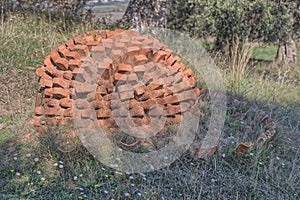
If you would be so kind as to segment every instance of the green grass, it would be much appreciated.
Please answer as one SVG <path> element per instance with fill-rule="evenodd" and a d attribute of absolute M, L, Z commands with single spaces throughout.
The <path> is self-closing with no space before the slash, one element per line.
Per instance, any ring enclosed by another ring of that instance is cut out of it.
<path fill-rule="evenodd" d="M 238 157 L 233 152 L 237 142 L 227 144 L 222 142 L 218 151 L 209 161 L 195 160 L 190 157 L 188 152 L 170 166 L 157 171 L 143 174 L 118 174 L 98 161 L 83 147 L 79 147 L 73 154 L 62 154 L 57 151 L 54 136 L 50 134 L 36 137 L 34 128 L 27 124 L 32 115 L 35 98 L 36 80 L 32 71 L 25 68 L 28 66 L 36 68 L 41 66 L 44 58 L 52 49 L 70 38 L 93 29 L 93 24 L 86 23 L 72 24 L 65 28 L 61 22 L 50 21 L 40 16 L 26 15 L 16 17 L 2 24 L 0 43 L 0 101 L 0 123 L 6 124 L 6 128 L 0 131 L 0 199 L 133 199 L 299 199 L 300 193 L 300 161 L 299 146 L 300 92 L 299 85 L 288 78 L 283 82 L 273 79 L 263 78 L 254 71 L 241 82 L 240 93 L 236 95 L 252 104 L 256 103 L 275 119 L 278 131 L 276 136 L 270 143 L 260 147 L 256 146 L 252 151 Z M 243 128 L 253 125 L 251 120 L 243 121 L 236 120 L 235 114 L 242 111 L 234 108 L 234 112 L 228 112 L 223 133 L 224 138 L 231 136 L 249 141 L 259 135 L 260 125 L 254 134 L 246 138 L 243 134 Z M 269 61 L 274 53 L 274 47 L 256 48 L 255 58 Z M 203 118 L 202 131 L 206 130 L 206 122 Z M 63 162 L 63 168 L 58 168 L 59 160 Z M 263 71 L 269 67 L 262 65 Z M 24 140 L 25 136 L 32 138 Z M 131 194 L 126 198 L 125 193 Z M 228 86 L 228 93 L 232 92 Z M 37 163 L 33 160 L 38 157 Z"/>
<path fill-rule="evenodd" d="M 275 58 L 277 51 L 277 46 L 267 46 L 263 47 L 259 46 L 257 46 L 254 48 L 253 55 L 254 59 L 264 61 L 268 61 L 272 62 Z"/>

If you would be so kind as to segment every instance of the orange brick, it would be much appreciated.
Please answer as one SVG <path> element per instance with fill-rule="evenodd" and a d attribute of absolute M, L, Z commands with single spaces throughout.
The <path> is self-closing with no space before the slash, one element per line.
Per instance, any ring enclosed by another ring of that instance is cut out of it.
<path fill-rule="evenodd" d="M 188 103 L 180 103 L 180 105 L 168 105 L 167 108 L 167 114 L 170 115 L 174 115 L 179 113 L 183 113 L 187 111 L 190 107 L 190 104 Z"/>
<path fill-rule="evenodd" d="M 174 83 L 180 83 L 178 82 L 182 81 L 183 77 L 181 74 L 182 73 L 177 73 L 174 78 Z"/>
<path fill-rule="evenodd" d="M 183 93 L 176 94 L 176 98 L 177 97 L 179 101 L 194 100 L 196 100 L 196 95 L 194 91 L 195 90 L 190 90 L 186 91 L 182 92 Z"/>
<path fill-rule="evenodd" d="M 139 96 L 142 95 L 146 90 L 147 92 L 147 87 L 145 85 L 141 85 L 139 86 L 135 89 L 135 93 Z"/>
<path fill-rule="evenodd" d="M 80 57 L 79 53 L 75 52 L 68 51 L 65 55 L 65 57 L 69 60 L 76 60 L 80 59 Z"/>
<path fill-rule="evenodd" d="M 164 98 L 164 102 L 167 104 L 171 104 L 178 103 L 179 102 L 179 98 L 178 100 L 177 96 L 173 95 L 174 96 L 169 96 Z"/>
<path fill-rule="evenodd" d="M 52 65 L 50 65 L 46 67 L 45 70 L 47 72 L 52 76 L 57 77 L 62 77 L 63 76 L 63 72 L 60 72 L 62 71 L 55 69 L 57 68 Z"/>
<path fill-rule="evenodd" d="M 168 105 L 166 111 L 167 111 L 167 115 L 174 115 L 181 112 L 181 110 L 180 105 L 176 105 L 174 106 Z"/>
<path fill-rule="evenodd" d="M 41 87 L 47 87 L 51 88 L 53 86 L 53 82 L 51 77 L 46 74 L 44 74 L 41 78 L 39 84 Z"/>
<path fill-rule="evenodd" d="M 171 56 L 173 52 L 171 52 L 173 51 L 169 49 L 165 49 L 166 54 L 167 52 L 166 56 L 166 60 Z"/>
<path fill-rule="evenodd" d="M 82 57 L 86 57 L 88 53 L 88 47 L 85 45 L 75 45 L 74 47 L 74 51 L 75 51 Z"/>
<path fill-rule="evenodd" d="M 53 93 L 53 89 L 51 88 L 46 88 L 44 91 L 45 96 L 47 96 L 52 97 Z"/>
<path fill-rule="evenodd" d="M 126 48 L 126 44 L 121 42 L 115 42 L 114 45 L 115 49 L 122 50 L 124 50 Z"/>
<path fill-rule="evenodd" d="M 82 110 L 81 113 L 81 117 L 84 118 L 88 118 L 92 119 L 94 116 L 95 110 L 89 109 L 85 109 L 87 110 Z"/>
<path fill-rule="evenodd" d="M 118 70 L 118 72 L 128 72 L 132 71 L 132 66 L 131 65 L 120 63 L 122 64 L 119 64 L 117 68 Z"/>
<path fill-rule="evenodd" d="M 127 82 L 133 84 L 137 82 L 138 80 L 138 79 L 137 75 L 133 73 L 134 74 L 129 74 L 127 77 Z"/>
<path fill-rule="evenodd" d="M 86 36 L 82 39 L 86 42 L 85 43 L 89 42 L 93 42 L 94 41 L 94 37 L 92 36 Z"/>
<path fill-rule="evenodd" d="M 125 63 L 132 64 L 133 64 L 134 60 L 134 56 L 137 55 L 139 55 L 140 48 L 137 46 L 130 46 L 132 47 L 127 47 L 125 57 Z"/>
<path fill-rule="evenodd" d="M 106 90 L 107 88 L 108 93 L 112 93 L 114 90 L 114 85 L 111 83 L 107 83 L 106 85 L 105 83 Z"/>
<path fill-rule="evenodd" d="M 50 98 L 43 98 L 43 100 L 42 100 L 44 105 L 47 105 L 49 107 L 58 107 L 59 103 L 59 100 Z"/>
<path fill-rule="evenodd" d="M 111 119 L 98 119 L 97 122 L 100 127 L 107 127 L 114 126 L 112 125 L 113 121 L 112 123 L 113 120 Z"/>
<path fill-rule="evenodd" d="M 143 55 L 144 55 L 149 59 L 151 59 L 153 56 L 153 51 L 152 47 L 148 46 L 143 47 L 140 51 L 140 54 Z"/>
<path fill-rule="evenodd" d="M 53 91 L 53 96 L 54 96 L 58 98 L 65 98 L 69 96 L 70 94 L 68 89 L 58 88 L 53 88 L 52 93 Z"/>
<path fill-rule="evenodd" d="M 41 116 L 35 116 L 33 119 L 33 120 L 32 124 L 37 127 L 38 127 L 42 126 L 41 121 Z"/>
<path fill-rule="evenodd" d="M 35 108 L 35 114 L 39 116 L 43 115 L 44 113 L 44 108 L 40 106 L 36 107 Z"/>
<path fill-rule="evenodd" d="M 169 88 L 174 94 L 190 89 L 190 86 L 188 82 L 182 81 L 184 82 L 181 82 L 177 84 L 171 85 L 173 86 Z"/>
<path fill-rule="evenodd" d="M 113 99 L 112 101 L 111 99 L 111 105 L 110 103 L 111 109 L 113 109 L 120 108 L 122 105 L 120 100 Z"/>
<path fill-rule="evenodd" d="M 172 65 L 172 68 L 176 71 L 180 71 L 182 67 L 181 63 L 174 63 L 176 64 Z"/>
<path fill-rule="evenodd" d="M 165 91 L 164 96 L 166 97 L 172 95 L 173 95 L 173 91 L 169 88 L 165 88 Z"/>
<path fill-rule="evenodd" d="M 97 118 L 103 119 L 104 118 L 110 118 L 112 115 L 112 113 L 110 109 L 99 109 L 101 110 L 97 110 Z"/>
<path fill-rule="evenodd" d="M 118 73 L 115 73 L 114 76 L 114 80 L 117 81 L 127 81 L 127 75 Z"/>
<path fill-rule="evenodd" d="M 77 44 L 83 44 L 84 42 L 83 38 L 80 34 L 80 36 L 78 36 L 74 38 L 73 39 L 74 43 Z"/>
<path fill-rule="evenodd" d="M 158 98 L 163 97 L 165 92 L 164 89 L 160 89 L 162 90 L 154 90 L 150 92 L 150 97 L 148 98 Z"/>
<path fill-rule="evenodd" d="M 173 84 L 174 80 L 174 77 L 173 76 L 169 76 L 167 77 L 161 78 L 157 80 L 157 84 L 158 83 L 164 86 L 165 87 L 169 87 Z"/>
<path fill-rule="evenodd" d="M 81 60 L 70 60 L 69 63 L 69 69 L 73 71 L 75 68 L 80 68 L 82 64 Z"/>
<path fill-rule="evenodd" d="M 117 59 L 121 59 L 119 58 L 123 56 L 123 52 L 120 50 L 112 50 L 110 54 L 110 58 L 113 60 Z"/>
<path fill-rule="evenodd" d="M 184 76 L 189 77 L 193 75 L 193 72 L 191 68 L 189 68 L 185 70 L 184 69 L 183 74 Z"/>
<path fill-rule="evenodd" d="M 129 102 L 129 107 L 130 109 L 135 107 L 139 106 L 139 102 L 137 100 L 133 99 L 132 98 Z"/>
<path fill-rule="evenodd" d="M 166 112 L 164 108 L 165 107 L 163 107 L 159 105 L 155 105 L 153 106 L 152 106 L 150 111 L 149 112 L 149 116 L 166 116 Z"/>
<path fill-rule="evenodd" d="M 73 109 L 71 108 L 67 108 L 69 109 L 65 109 L 63 115 L 65 117 L 73 117 L 74 115 Z"/>
<path fill-rule="evenodd" d="M 38 77 L 42 77 L 45 73 L 45 68 L 43 67 L 41 68 L 36 69 L 36 74 Z"/>
<path fill-rule="evenodd" d="M 73 100 L 68 98 L 64 98 L 60 100 L 60 104 L 58 104 L 62 107 L 67 108 L 71 108 L 73 104 Z"/>
<path fill-rule="evenodd" d="M 143 43 L 139 41 L 135 40 L 134 40 L 132 41 L 131 41 L 130 45 L 138 47 L 142 47 L 143 45 Z"/>
<path fill-rule="evenodd" d="M 63 111 L 64 113 L 63 109 L 62 109 L 59 107 L 47 107 L 49 108 L 45 108 L 45 115 L 48 116 L 59 116 L 63 115 Z"/>
<path fill-rule="evenodd" d="M 90 92 L 92 93 L 88 93 L 86 97 L 86 100 L 89 102 L 95 101 L 96 97 L 96 92 Z"/>
<path fill-rule="evenodd" d="M 150 91 L 153 90 L 161 89 L 162 88 L 162 84 L 157 83 L 155 82 L 151 82 L 147 87 Z"/>
<path fill-rule="evenodd" d="M 89 102 L 85 99 L 78 99 L 75 101 L 75 105 L 77 109 L 88 109 L 90 106 Z"/>
<path fill-rule="evenodd" d="M 135 55 L 134 58 L 134 63 L 135 65 L 139 65 L 146 64 L 148 60 L 148 58 L 144 55 Z"/>
<path fill-rule="evenodd" d="M 87 83 L 83 83 L 76 81 L 74 81 L 74 87 L 76 91 L 77 94 L 82 94 L 94 92 L 96 89 L 97 88 L 96 85 L 92 85 Z"/>
<path fill-rule="evenodd" d="M 91 49 L 91 56 L 95 61 L 99 61 L 103 60 L 106 56 L 106 51 L 104 46 L 93 46 Z"/>
<path fill-rule="evenodd" d="M 65 70 L 69 69 L 68 68 L 68 62 L 65 58 L 61 58 L 57 52 L 55 51 L 57 50 L 53 50 L 52 52 L 51 50 L 50 56 L 51 58 L 54 62 L 58 69 Z"/>
<path fill-rule="evenodd" d="M 200 89 L 196 87 L 197 88 L 194 88 L 195 95 L 198 97 L 200 96 Z"/>
<path fill-rule="evenodd" d="M 152 61 L 157 63 L 158 62 L 166 57 L 167 53 L 165 51 L 161 50 L 160 50 L 156 52 L 155 52 L 153 56 Z"/>
<path fill-rule="evenodd" d="M 194 76 L 190 76 L 192 77 L 188 78 L 188 81 L 191 87 L 195 87 L 197 83 L 195 77 Z"/>
<path fill-rule="evenodd" d="M 127 84 L 123 85 L 118 85 L 117 87 L 117 91 L 120 92 L 134 91 L 134 89 L 131 84 Z"/>
<path fill-rule="evenodd" d="M 132 108 L 130 111 L 130 113 L 132 117 L 143 117 L 145 115 L 144 108 L 140 106 L 139 106 Z"/>
<path fill-rule="evenodd" d="M 167 72 L 165 68 L 159 68 L 153 72 L 153 75 L 155 79 L 156 80 L 160 78 L 166 77 L 167 76 Z"/>
<path fill-rule="evenodd" d="M 69 80 L 71 80 L 73 77 L 73 75 L 71 71 L 65 71 L 63 75 L 63 78 Z"/>
<path fill-rule="evenodd" d="M 53 81 L 53 86 L 55 87 L 68 88 L 69 86 L 68 80 L 67 82 L 65 79 L 61 78 L 54 78 Z"/>
<path fill-rule="evenodd" d="M 148 99 L 148 100 L 141 103 L 141 105 L 144 109 L 148 110 L 152 108 L 153 106 L 157 104 L 157 101 L 154 99 Z"/>
<path fill-rule="evenodd" d="M 93 101 L 92 104 L 93 108 L 96 109 L 106 109 L 110 108 L 110 103 L 109 101 L 99 100 L 95 100 L 97 101 Z"/>
<path fill-rule="evenodd" d="M 143 65 L 137 65 L 139 66 L 135 66 L 133 69 L 134 73 L 144 73 L 146 71 L 146 67 Z"/>
<path fill-rule="evenodd" d="M 113 116 L 116 118 L 128 117 L 128 115 L 129 111 L 123 107 L 121 107 L 117 109 L 113 109 Z"/>
<path fill-rule="evenodd" d="M 119 93 L 120 99 L 122 101 L 124 101 L 129 100 L 134 98 L 134 96 L 133 92 L 121 92 L 123 93 Z"/>
<path fill-rule="evenodd" d="M 170 66 L 174 65 L 176 62 L 180 62 L 181 58 L 178 56 L 173 56 L 171 55 L 167 60 L 167 64 Z"/>
<path fill-rule="evenodd" d="M 103 96 L 103 100 L 106 101 L 110 101 L 112 98 L 112 94 L 107 94 Z"/>

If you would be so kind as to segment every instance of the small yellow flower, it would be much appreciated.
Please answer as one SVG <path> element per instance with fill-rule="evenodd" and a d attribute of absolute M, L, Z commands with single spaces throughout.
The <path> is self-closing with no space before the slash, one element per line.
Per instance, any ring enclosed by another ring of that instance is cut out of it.
<path fill-rule="evenodd" d="M 97 188 L 100 187 L 99 184 L 95 184 L 96 189 Z"/>
<path fill-rule="evenodd" d="M 115 192 L 115 190 L 113 189 L 110 191 Z"/>
<path fill-rule="evenodd" d="M 113 131 L 113 128 L 109 128 L 110 131 Z"/>
<path fill-rule="evenodd" d="M 108 176 L 106 173 L 105 178 L 109 178 L 109 174 Z"/>
<path fill-rule="evenodd" d="M 16 170 L 11 169 L 13 170 L 10 170 L 11 174 L 12 173 Z"/>
<path fill-rule="evenodd" d="M 83 197 L 82 196 L 78 196 L 78 199 L 83 199 Z"/>

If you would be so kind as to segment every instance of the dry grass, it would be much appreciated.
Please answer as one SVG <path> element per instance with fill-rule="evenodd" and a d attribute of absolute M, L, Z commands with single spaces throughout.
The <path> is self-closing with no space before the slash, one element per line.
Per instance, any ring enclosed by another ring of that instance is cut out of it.
<path fill-rule="evenodd" d="M 247 76 L 250 71 L 249 67 L 250 65 L 250 60 L 253 56 L 254 45 L 245 42 L 241 42 L 239 38 L 237 37 L 233 40 L 235 41 L 230 42 L 231 45 L 227 44 L 227 45 L 225 49 L 225 54 L 220 57 L 223 59 L 225 58 L 224 63 L 225 61 L 226 68 L 229 76 L 227 78 L 229 86 L 233 90 L 238 93 L 240 92 L 241 87 L 241 83 Z"/>
<path fill-rule="evenodd" d="M 155 172 L 143 174 L 134 174 L 116 173 L 103 165 L 93 158 L 87 150 L 81 147 L 71 154 L 61 154 L 56 149 L 54 136 L 50 134 L 36 137 L 34 129 L 26 125 L 32 114 L 35 91 L 35 80 L 33 72 L 26 70 L 27 65 L 37 69 L 51 49 L 69 38 L 92 29 L 88 23 L 77 25 L 71 28 L 62 30 L 58 22 L 50 22 L 40 16 L 23 16 L 19 16 L 1 24 L 0 53 L 1 89 L 0 122 L 7 125 L 5 129 L 0 131 L 0 196 L 4 199 L 130 199 L 299 199 L 300 184 L 299 119 L 299 96 L 292 94 L 299 90 L 299 85 L 292 84 L 283 87 L 275 93 L 269 90 L 275 84 L 265 79 L 262 85 L 256 85 L 260 80 L 258 76 L 247 75 L 248 54 L 243 56 L 237 50 L 233 53 L 231 69 L 234 73 L 235 80 L 240 83 L 239 95 L 246 94 L 244 98 L 256 103 L 275 119 L 279 127 L 276 137 L 267 145 L 255 148 L 250 152 L 238 157 L 231 152 L 236 143 L 222 145 L 217 153 L 209 161 L 193 160 L 187 153 L 170 166 Z M 232 113 L 228 113 L 224 133 L 224 137 L 236 134 L 241 135 L 241 123 L 235 121 Z M 24 136 L 28 134 L 36 139 L 37 143 L 24 141 Z M 249 49 L 245 47 L 244 51 L 248 53 Z M 276 103 L 271 103 L 276 96 Z M 202 129 L 206 130 L 204 121 Z M 289 87 L 293 88 L 290 93 Z"/>

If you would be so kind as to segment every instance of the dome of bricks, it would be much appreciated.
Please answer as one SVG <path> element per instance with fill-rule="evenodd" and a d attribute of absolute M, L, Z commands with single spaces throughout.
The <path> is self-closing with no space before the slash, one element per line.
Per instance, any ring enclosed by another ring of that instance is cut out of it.
<path fill-rule="evenodd" d="M 65 126 L 72 123 L 75 118 L 94 118 L 102 129 L 110 129 L 125 125 L 125 129 L 130 132 L 135 127 L 148 125 L 154 122 L 164 121 L 164 124 L 180 124 L 185 113 L 193 112 L 193 108 L 197 105 L 197 97 L 201 94 L 196 85 L 196 80 L 191 69 L 185 67 L 180 58 L 163 44 L 153 37 L 141 34 L 132 30 L 96 30 L 73 38 L 56 48 L 45 58 L 43 66 L 37 69 L 36 73 L 39 78 L 35 109 L 34 125 L 38 128 L 39 132 L 43 132 L 51 127 Z M 143 137 L 143 132 L 139 131 L 139 135 Z"/>

